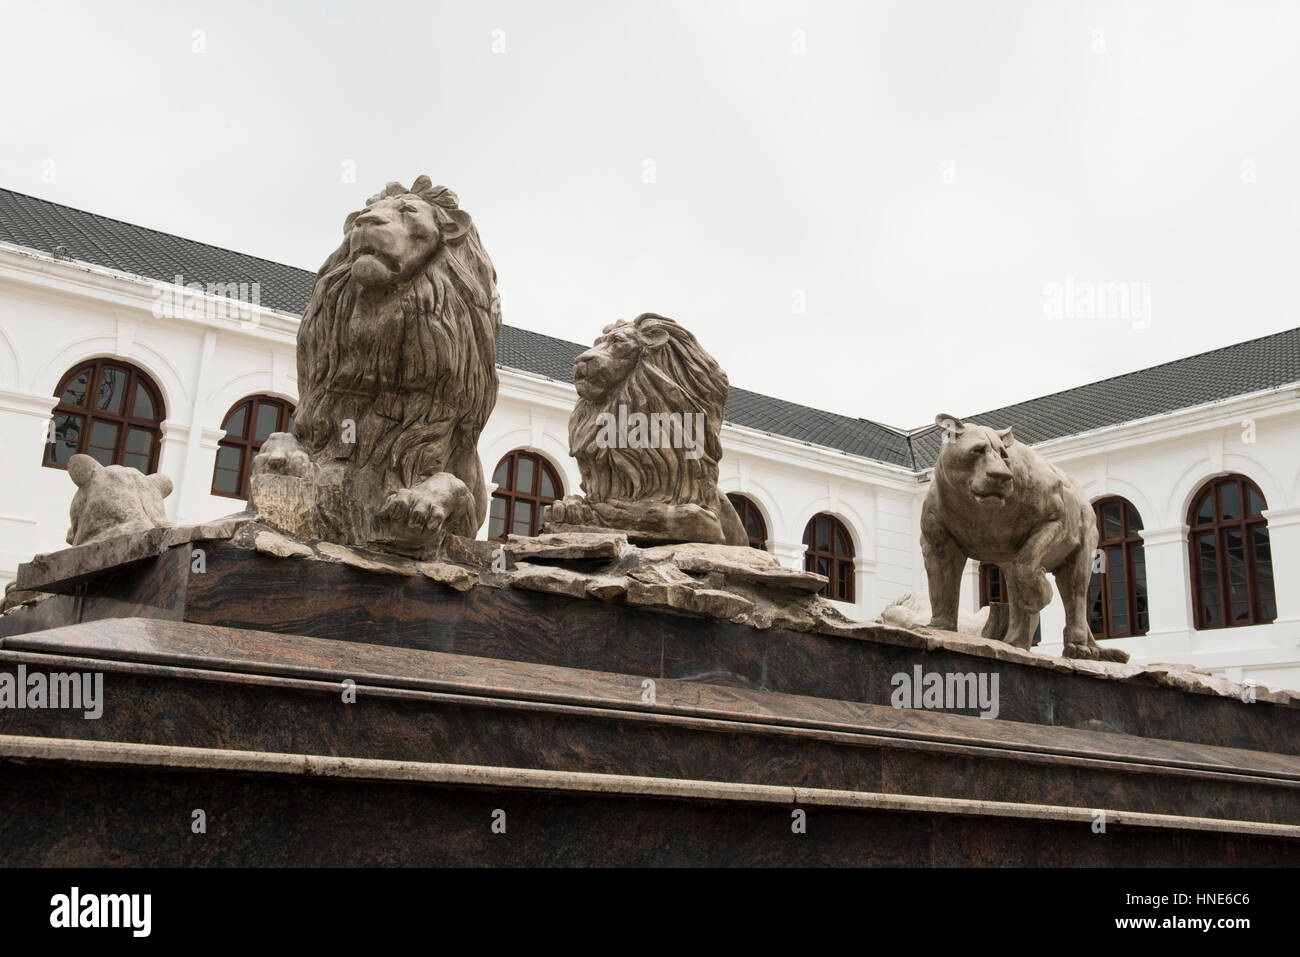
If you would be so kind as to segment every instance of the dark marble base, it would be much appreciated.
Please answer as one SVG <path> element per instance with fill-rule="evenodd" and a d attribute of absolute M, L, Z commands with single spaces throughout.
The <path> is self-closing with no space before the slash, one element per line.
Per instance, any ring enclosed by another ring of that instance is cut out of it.
<path fill-rule="evenodd" d="M 1035 663 L 1000 660 L 943 648 L 926 648 L 924 640 L 887 628 L 863 626 L 850 636 L 755 628 L 717 620 L 683 617 L 620 604 L 481 585 L 462 593 L 420 576 L 407 577 L 361 570 L 348 565 L 275 558 L 222 541 L 203 542 L 205 572 L 194 572 L 189 544 L 78 585 L 76 591 L 0 617 L 0 637 L 95 619 L 136 616 L 459 654 L 885 705 L 891 702 L 894 674 L 910 674 L 918 664 L 924 672 L 999 674 L 1000 721 L 1097 730 L 1259 751 L 1300 754 L 1300 708 L 1187 692 L 1137 678 L 1117 680 Z"/>
<path fill-rule="evenodd" d="M 412 866 L 918 866 L 1053 866 L 1060 867 L 1177 866 L 1294 866 L 1300 863 L 1300 841 L 1291 836 L 1189 827 L 1175 830 L 1146 821 L 1113 820 L 1097 834 L 1086 818 L 1024 812 L 997 816 L 972 808 L 824 804 L 816 791 L 782 797 L 745 791 L 642 794 L 569 780 L 563 787 L 515 786 L 490 778 L 476 784 L 376 779 L 363 776 L 173 768 L 150 763 L 110 766 L 42 760 L 19 764 L 0 759 L 0 847 L 9 866 Z M 195 808 L 205 812 L 207 833 L 192 833 Z M 793 811 L 804 810 L 806 833 L 793 833 Z M 504 820 L 505 833 L 494 833 L 492 823 Z"/>

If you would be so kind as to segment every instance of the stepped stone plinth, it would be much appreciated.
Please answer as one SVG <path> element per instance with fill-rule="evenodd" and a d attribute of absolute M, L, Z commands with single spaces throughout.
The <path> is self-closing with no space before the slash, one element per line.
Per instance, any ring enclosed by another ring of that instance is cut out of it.
<path fill-rule="evenodd" d="M 1300 862 L 1300 707 L 1293 693 L 1242 686 L 1188 669 L 1053 658 L 980 637 L 848 621 L 815 596 L 816 576 L 785 570 L 752 549 L 698 544 L 638 548 L 616 533 L 511 538 L 504 546 L 449 538 L 438 556 L 419 560 L 319 542 L 295 542 L 245 516 L 193 528 L 159 529 L 41 555 L 23 568 L 0 625 L 0 674 L 95 672 L 105 676 L 102 718 L 71 709 L 0 709 L 0 856 L 14 864 L 808 864 L 1293 865 Z M 894 708 L 898 675 L 997 675 L 997 717 L 980 717 L 980 707 Z M 209 828 L 201 839 L 189 830 L 193 808 L 205 809 Z M 792 810 L 806 812 L 806 834 L 791 831 Z M 114 807 L 111 828 L 95 809 Z"/>

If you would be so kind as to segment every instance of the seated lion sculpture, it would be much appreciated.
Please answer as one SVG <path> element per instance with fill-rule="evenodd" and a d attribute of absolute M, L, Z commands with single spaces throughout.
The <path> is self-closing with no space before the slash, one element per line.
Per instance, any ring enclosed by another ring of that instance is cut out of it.
<path fill-rule="evenodd" d="M 459 207 L 456 195 L 421 175 L 409 189 L 393 182 L 344 222 L 344 241 L 319 270 L 298 334 L 297 355 L 300 398 L 291 433 L 273 433 L 255 458 L 250 501 L 261 519 L 301 538 L 365 545 L 417 555 L 433 552 L 447 533 L 473 538 L 486 516 L 488 500 L 476 443 L 496 400 L 495 345 L 500 326 L 495 271 L 469 215 Z"/>
<path fill-rule="evenodd" d="M 717 488 L 718 464 L 722 454 L 720 432 L 729 385 L 727 376 L 691 333 L 671 319 L 650 313 L 606 327 L 591 349 L 574 359 L 574 381 L 579 398 L 569 421 L 570 451 L 578 463 L 584 496 L 570 496 L 551 505 L 544 519 L 548 532 L 587 526 L 618 529 L 643 542 L 698 542 L 746 546 L 748 538 L 732 504 Z"/>
<path fill-rule="evenodd" d="M 953 416 L 941 415 L 934 420 L 944 431 L 944 441 L 922 509 L 921 541 L 932 610 L 931 627 L 957 631 L 961 576 L 968 558 L 999 565 L 1008 589 L 1009 621 L 1005 641 L 1029 650 L 1041 609 L 1051 601 L 1051 590 L 1044 573 L 1052 572 L 1065 607 L 1064 656 L 1127 662 L 1127 652 L 1098 646 L 1091 633 L 1086 610 L 1087 594 L 1098 536 L 1093 508 L 1080 487 L 1063 471 L 1014 438 L 1011 427 L 1001 431 L 965 423 Z"/>

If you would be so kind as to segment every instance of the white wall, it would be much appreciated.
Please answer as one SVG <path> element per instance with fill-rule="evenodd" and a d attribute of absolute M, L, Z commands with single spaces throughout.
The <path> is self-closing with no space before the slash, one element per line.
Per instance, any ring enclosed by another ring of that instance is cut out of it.
<path fill-rule="evenodd" d="M 1286 586 L 1300 580 L 1300 390 L 1291 387 L 1045 444 L 1038 449 L 1075 476 L 1093 499 L 1114 493 L 1128 498 L 1144 519 L 1150 601 L 1150 635 L 1116 642 L 1140 661 L 1179 661 L 1262 682 L 1300 687 L 1300 592 Z M 73 487 L 65 473 L 39 465 L 57 381 L 76 363 L 95 356 L 123 357 L 147 370 L 163 392 L 167 411 L 159 469 L 173 477 L 176 490 L 167 502 L 170 518 L 183 523 L 238 512 L 242 502 L 209 494 L 221 422 L 231 406 L 245 396 L 266 392 L 293 400 L 297 397 L 294 350 L 297 316 L 257 308 L 244 318 L 206 314 L 155 316 L 159 285 L 143 279 L 0 245 L 0 440 L 8 456 L 0 489 L 0 583 L 11 580 L 18 564 L 37 552 L 63 548 Z M 803 530 L 812 515 L 827 511 L 842 519 L 854 538 L 856 601 L 842 609 L 857 618 L 872 618 L 897 595 L 926 588 L 918 541 L 920 505 L 930 476 L 758 431 L 726 425 L 719 484 L 724 492 L 742 492 L 757 504 L 769 529 L 768 548 L 788 567 L 803 567 Z M 1280 613 L 1275 625 L 1197 632 L 1192 629 L 1185 529 L 1187 503 L 1204 480 L 1227 471 L 1240 471 L 1257 482 L 1267 499 Z M 540 452 L 558 469 L 566 494 L 579 491 L 577 465 L 567 454 L 567 421 L 575 396 L 571 385 L 503 368 L 498 403 L 479 443 L 486 474 L 512 449 Z M 1058 598 L 1043 614 L 1043 651 L 1059 651 L 1063 612 Z M 977 607 L 975 564 L 971 564 L 962 596 L 966 607 Z M 1245 419 L 1255 420 L 1255 441 L 1243 441 Z"/>

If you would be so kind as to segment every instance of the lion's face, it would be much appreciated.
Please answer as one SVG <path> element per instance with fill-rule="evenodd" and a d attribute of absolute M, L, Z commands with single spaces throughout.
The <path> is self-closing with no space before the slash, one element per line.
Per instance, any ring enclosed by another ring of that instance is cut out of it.
<path fill-rule="evenodd" d="M 407 193 L 377 199 L 353 220 L 348 236 L 352 278 L 369 289 L 382 288 L 410 278 L 436 251 L 441 238 L 434 210 L 431 204 L 418 195 Z"/>
<path fill-rule="evenodd" d="M 574 360 L 574 383 L 579 396 L 590 401 L 599 402 L 616 392 L 640 362 L 644 351 L 663 345 L 667 340 L 667 333 L 650 323 L 635 324 L 621 321 L 606 328 L 593 346 Z"/>
<path fill-rule="evenodd" d="M 1014 442 L 1011 428 L 1000 432 L 984 426 L 966 424 L 950 416 L 941 416 L 935 420 L 945 431 L 945 441 L 936 465 L 936 472 L 945 487 L 966 497 L 980 507 L 1003 507 L 1014 491 L 1015 484 L 1008 449 Z"/>

